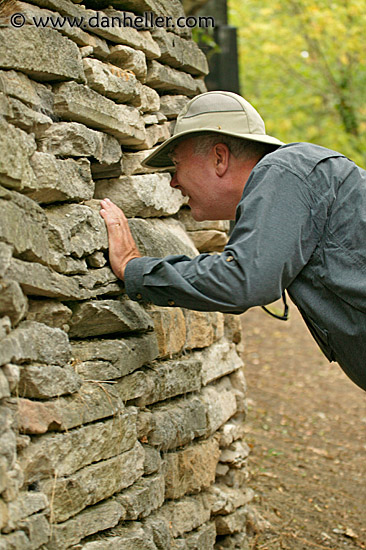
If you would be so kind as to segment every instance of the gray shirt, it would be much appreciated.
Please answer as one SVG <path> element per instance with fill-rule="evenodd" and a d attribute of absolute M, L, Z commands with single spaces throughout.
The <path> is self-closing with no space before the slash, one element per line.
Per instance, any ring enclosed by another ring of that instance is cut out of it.
<path fill-rule="evenodd" d="M 269 304 L 279 298 L 285 288 L 299 309 L 312 334 L 329 360 L 338 362 L 353 381 L 366 391 L 366 172 L 339 153 L 314 145 L 303 143 L 295 143 L 281 147 L 264 157 L 254 168 L 246 184 L 236 212 L 236 223 L 228 244 L 220 255 L 201 254 L 192 259 L 182 255 L 155 258 L 147 257 L 131 260 L 127 265 L 125 276 L 126 291 L 132 299 L 141 299 L 163 306 L 177 306 L 196 310 L 241 313 L 253 306 Z"/>

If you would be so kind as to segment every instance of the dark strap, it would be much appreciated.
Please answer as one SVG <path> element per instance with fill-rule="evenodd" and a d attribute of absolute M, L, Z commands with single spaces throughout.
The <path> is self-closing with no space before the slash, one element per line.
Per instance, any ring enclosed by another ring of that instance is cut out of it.
<path fill-rule="evenodd" d="M 282 296 L 282 298 L 284 306 L 284 312 L 282 316 L 276 314 L 270 311 L 267 307 L 263 306 L 261 306 L 263 310 L 264 310 L 270 315 L 280 320 L 287 321 L 288 319 L 289 305 L 288 307 L 285 291 L 283 291 Z"/>

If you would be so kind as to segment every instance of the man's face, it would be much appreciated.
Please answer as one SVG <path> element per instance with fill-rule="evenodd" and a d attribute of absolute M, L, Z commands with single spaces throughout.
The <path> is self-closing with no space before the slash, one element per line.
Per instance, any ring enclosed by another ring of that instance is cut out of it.
<path fill-rule="evenodd" d="M 220 212 L 220 200 L 218 195 L 217 184 L 215 186 L 215 173 L 212 164 L 212 159 L 210 153 L 206 156 L 194 154 L 194 139 L 187 139 L 177 145 L 171 156 L 176 168 L 170 184 L 171 186 L 180 190 L 184 196 L 189 196 L 188 204 L 191 209 L 193 218 L 198 221 L 207 220 L 222 219 Z"/>

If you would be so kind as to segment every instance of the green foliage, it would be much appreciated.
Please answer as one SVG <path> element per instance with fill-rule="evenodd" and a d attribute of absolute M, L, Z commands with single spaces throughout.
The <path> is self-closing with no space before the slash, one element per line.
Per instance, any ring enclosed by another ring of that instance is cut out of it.
<path fill-rule="evenodd" d="M 316 143 L 342 152 L 362 166 L 366 166 L 366 57 L 365 53 L 366 39 L 366 0 L 289 0 L 280 1 L 266 0 L 229 0 L 230 23 L 238 27 L 242 94 L 259 110 L 266 123 L 267 132 L 286 142 L 305 141 Z"/>

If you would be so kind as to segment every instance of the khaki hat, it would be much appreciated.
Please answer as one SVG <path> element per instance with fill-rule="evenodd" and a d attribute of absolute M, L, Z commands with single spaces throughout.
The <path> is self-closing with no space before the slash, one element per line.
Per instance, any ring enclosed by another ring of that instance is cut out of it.
<path fill-rule="evenodd" d="M 211 91 L 199 95 L 190 100 L 177 117 L 173 135 L 157 148 L 144 160 L 142 164 L 149 167 L 172 167 L 173 163 L 169 155 L 172 148 L 181 140 L 195 134 L 217 133 L 269 144 L 279 147 L 284 143 L 273 137 L 266 134 L 264 122 L 252 105 L 239 95 L 231 92 L 221 91 Z"/>

